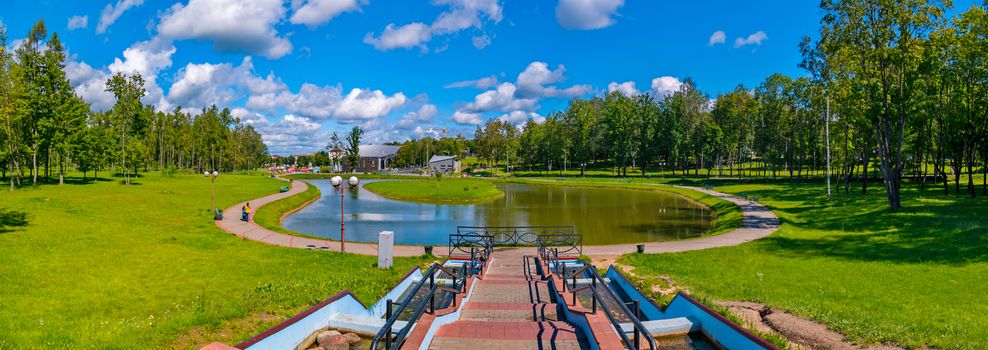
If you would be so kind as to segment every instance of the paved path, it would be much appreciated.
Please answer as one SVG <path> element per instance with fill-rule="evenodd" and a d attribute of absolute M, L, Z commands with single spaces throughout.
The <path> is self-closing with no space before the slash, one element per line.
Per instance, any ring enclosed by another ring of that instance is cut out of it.
<path fill-rule="evenodd" d="M 341 244 L 337 241 L 308 238 L 279 233 L 257 225 L 252 219 L 248 222 L 240 221 L 241 209 L 246 202 L 240 202 L 224 210 L 224 219 L 216 222 L 217 226 L 228 232 L 243 238 L 278 246 L 306 249 L 340 251 Z M 255 213 L 268 203 L 304 192 L 309 186 L 303 181 L 292 181 L 290 191 L 271 195 L 249 201 Z M 346 252 L 366 255 L 377 255 L 377 244 L 346 242 Z M 418 256 L 424 253 L 423 246 L 395 246 L 395 256 Z"/>
<path fill-rule="evenodd" d="M 568 322 L 561 320 L 557 314 L 557 304 L 553 303 L 546 282 L 527 275 L 524 270 L 524 254 L 528 252 L 535 253 L 533 249 L 505 249 L 495 253 L 483 278 L 474 280 L 476 284 L 470 297 L 463 305 L 459 319 L 438 329 L 428 349 L 456 350 L 501 349 L 546 349 L 569 350 L 589 348 L 586 336 Z"/>
<path fill-rule="evenodd" d="M 668 253 L 689 251 L 728 246 L 734 246 L 768 236 L 778 229 L 780 225 L 778 218 L 770 209 L 756 202 L 707 189 L 685 186 L 675 186 L 677 187 L 697 191 L 726 200 L 735 204 L 741 208 L 743 216 L 743 222 L 742 227 L 729 232 L 714 236 L 695 239 L 666 242 L 655 242 L 645 243 L 645 253 Z M 584 248 L 584 254 L 595 258 L 612 258 L 637 251 L 636 244 L 622 244 L 624 245 L 590 246 Z"/>
<path fill-rule="evenodd" d="M 684 186 L 675 186 L 708 194 L 734 203 L 741 208 L 743 215 L 742 227 L 726 233 L 710 237 L 678 241 L 645 243 L 645 253 L 671 253 L 737 245 L 768 236 L 779 228 L 779 220 L 773 212 L 761 204 L 727 194 L 701 188 Z M 240 208 L 244 205 L 243 201 L 225 210 L 224 220 L 217 221 L 217 225 L 226 231 L 241 237 L 269 244 L 295 248 L 340 251 L 340 242 L 300 237 L 279 233 L 256 225 L 253 221 L 249 222 L 240 221 Z M 623 245 L 590 246 L 584 247 L 584 254 L 597 259 L 615 258 L 624 254 L 636 252 L 636 244 L 621 244 Z M 289 192 L 275 194 L 250 201 L 255 212 L 270 202 L 304 192 L 309 186 L 303 181 L 293 181 Z M 377 255 L 377 244 L 346 242 L 347 252 L 367 255 Z M 395 256 L 417 256 L 423 254 L 423 246 L 415 246 L 397 245 L 395 249 Z"/>

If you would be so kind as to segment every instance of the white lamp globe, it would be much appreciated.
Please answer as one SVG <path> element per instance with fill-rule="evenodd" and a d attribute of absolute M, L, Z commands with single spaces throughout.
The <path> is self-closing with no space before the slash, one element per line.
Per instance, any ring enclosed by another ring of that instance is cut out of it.
<path fill-rule="evenodd" d="M 207 177 L 209 176 L 209 172 L 207 170 L 205 173 L 204 171 L 204 176 Z"/>
<path fill-rule="evenodd" d="M 335 187 L 337 187 L 341 185 L 343 180 L 341 176 L 333 176 L 335 177 L 331 178 L 331 184 Z"/>
<path fill-rule="evenodd" d="M 357 177 L 355 176 L 351 176 L 348 181 L 349 185 L 352 186 L 357 186 L 357 185 L 359 181 Z"/>
<path fill-rule="evenodd" d="M 215 177 L 219 175 L 218 171 L 213 171 L 212 175 Z"/>

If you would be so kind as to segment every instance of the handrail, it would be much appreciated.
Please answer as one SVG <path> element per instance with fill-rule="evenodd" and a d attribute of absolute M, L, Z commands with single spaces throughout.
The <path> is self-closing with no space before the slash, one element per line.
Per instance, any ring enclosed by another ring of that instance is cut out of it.
<path fill-rule="evenodd" d="M 657 348 L 656 343 L 654 338 L 645 326 L 640 322 L 638 312 L 632 312 L 617 294 L 609 284 L 605 282 L 593 265 L 587 265 L 592 267 L 588 269 L 591 279 L 593 288 L 589 288 L 594 294 L 597 299 L 601 299 L 596 290 L 597 281 L 604 285 L 606 290 L 629 318 L 634 326 L 634 339 L 633 343 L 627 336 L 620 324 L 606 307 L 602 308 L 619 334 L 626 345 L 631 349 L 640 349 L 639 338 L 642 334 L 649 344 L 649 349 L 653 350 Z"/>
<path fill-rule="evenodd" d="M 432 305 L 433 311 L 435 310 L 434 301 L 434 296 L 436 292 L 441 287 L 433 281 L 437 270 L 453 275 L 454 287 L 457 279 L 456 274 L 447 269 L 438 263 L 433 263 L 423 276 L 419 283 L 415 285 L 407 296 L 405 302 L 398 303 L 399 308 L 391 313 L 392 300 L 388 299 L 387 316 L 387 320 L 375 336 L 371 344 L 370 349 L 376 349 L 383 337 L 385 344 L 385 350 L 398 349 L 414 324 L 421 316 L 427 305 Z M 430 289 L 427 294 L 428 300 L 423 302 L 415 309 L 409 322 L 399 332 L 392 340 L 393 327 L 402 313 L 407 309 L 411 301 L 419 292 L 422 286 L 426 284 L 426 278 L 429 278 L 430 284 Z M 466 269 L 464 269 L 464 276 L 460 277 L 462 283 L 465 287 L 465 277 Z"/>
<path fill-rule="evenodd" d="M 457 226 L 457 234 L 470 234 L 488 236 L 492 237 L 493 245 L 507 245 L 512 246 L 537 244 L 537 241 L 540 236 L 554 234 L 575 234 L 575 226 Z"/>

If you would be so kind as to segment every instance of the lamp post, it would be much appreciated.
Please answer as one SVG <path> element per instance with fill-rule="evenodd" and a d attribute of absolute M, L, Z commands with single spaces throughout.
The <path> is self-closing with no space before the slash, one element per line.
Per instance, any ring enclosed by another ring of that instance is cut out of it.
<path fill-rule="evenodd" d="M 344 210 L 344 192 L 351 191 L 356 189 L 359 181 L 356 176 L 351 176 L 348 180 L 348 186 L 344 185 L 342 177 L 338 176 L 334 176 L 331 180 L 331 182 L 336 191 L 340 194 L 341 202 L 341 253 L 345 253 L 345 226 L 344 221 L 345 217 Z"/>
<path fill-rule="evenodd" d="M 219 174 L 217 170 L 212 172 L 207 171 L 203 173 L 205 177 L 211 177 L 211 202 L 212 210 L 214 214 L 214 220 L 219 220 L 220 218 L 216 211 L 215 202 L 215 180 Z"/>

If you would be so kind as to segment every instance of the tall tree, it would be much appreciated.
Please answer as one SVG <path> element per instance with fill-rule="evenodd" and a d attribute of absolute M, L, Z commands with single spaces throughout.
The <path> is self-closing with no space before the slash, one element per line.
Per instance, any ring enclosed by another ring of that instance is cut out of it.
<path fill-rule="evenodd" d="M 347 160 L 351 169 L 357 169 L 360 157 L 359 152 L 362 136 L 364 132 L 359 126 L 354 126 L 346 136 L 346 142 Z"/>
<path fill-rule="evenodd" d="M 128 76 L 118 72 L 107 81 L 107 92 L 113 93 L 117 100 L 112 111 L 114 126 L 119 136 L 120 153 L 119 157 L 121 169 L 124 175 L 126 184 L 130 184 L 127 165 L 128 158 L 127 151 L 127 146 L 131 144 L 128 140 L 129 133 L 133 132 L 133 127 L 138 123 L 141 117 L 142 109 L 141 98 L 145 95 L 146 91 L 143 78 L 138 74 Z"/>

